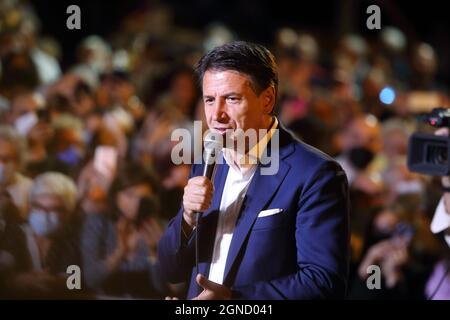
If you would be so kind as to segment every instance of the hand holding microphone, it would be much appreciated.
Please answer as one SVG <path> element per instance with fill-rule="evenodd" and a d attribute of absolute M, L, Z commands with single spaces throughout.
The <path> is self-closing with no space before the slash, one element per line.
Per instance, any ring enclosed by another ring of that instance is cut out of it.
<path fill-rule="evenodd" d="M 183 217 L 186 223 L 190 227 L 191 231 L 196 225 L 196 212 L 204 212 L 210 208 L 213 196 L 213 185 L 209 177 L 203 176 L 198 176 L 190 179 L 188 183 L 184 189 L 183 202 L 184 211 L 183 213 Z"/>
<path fill-rule="evenodd" d="M 214 187 L 212 182 L 215 172 L 216 161 L 221 151 L 223 144 L 223 136 L 215 132 L 209 132 L 204 141 L 204 157 L 203 176 L 199 176 L 191 178 L 184 190 L 183 201 L 183 208 L 184 206 L 182 230 L 186 237 L 189 237 L 194 227 L 196 227 L 197 231 L 195 235 L 195 261 L 197 275 L 199 272 L 199 263 L 200 259 L 199 254 L 199 234 L 201 213 L 209 209 L 212 202 Z"/>
<path fill-rule="evenodd" d="M 191 231 L 197 225 L 196 221 L 197 215 L 208 210 L 212 202 L 214 187 L 212 183 L 216 161 L 221 151 L 223 143 L 223 136 L 216 132 L 209 132 L 205 138 L 204 143 L 204 162 L 203 175 L 191 178 L 184 189 L 183 202 L 183 206 L 184 210 L 183 215 L 184 220 Z"/>

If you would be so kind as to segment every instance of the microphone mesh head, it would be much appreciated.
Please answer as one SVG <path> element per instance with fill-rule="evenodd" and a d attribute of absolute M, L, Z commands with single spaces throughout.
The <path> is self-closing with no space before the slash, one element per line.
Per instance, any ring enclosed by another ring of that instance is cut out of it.
<path fill-rule="evenodd" d="M 208 131 L 207 135 L 205 136 L 204 143 L 204 159 L 206 163 L 211 163 L 215 162 L 217 156 L 218 156 L 222 149 L 223 145 L 223 137 L 220 133 L 211 131 Z"/>
<path fill-rule="evenodd" d="M 216 149 L 220 148 L 221 149 L 223 145 L 223 137 L 220 133 L 209 131 L 205 137 L 204 142 L 204 148 L 208 150 L 212 149 Z"/>

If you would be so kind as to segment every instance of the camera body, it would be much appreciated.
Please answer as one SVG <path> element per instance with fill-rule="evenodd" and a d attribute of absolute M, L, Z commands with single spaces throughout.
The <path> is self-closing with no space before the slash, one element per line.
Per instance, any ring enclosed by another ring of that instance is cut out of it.
<path fill-rule="evenodd" d="M 439 176 L 445 176 L 450 174 L 450 136 L 439 136 L 431 134 L 421 133 L 418 132 L 413 134 L 409 140 L 408 149 L 408 167 L 410 171 L 428 175 Z M 434 127 L 450 127 L 450 109 L 440 108 L 435 108 L 430 113 L 418 115 L 418 118 Z"/>

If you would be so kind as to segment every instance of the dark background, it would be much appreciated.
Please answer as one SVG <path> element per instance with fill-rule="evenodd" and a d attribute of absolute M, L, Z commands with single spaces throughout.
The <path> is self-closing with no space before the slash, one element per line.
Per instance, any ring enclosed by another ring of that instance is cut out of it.
<path fill-rule="evenodd" d="M 128 1 L 118 0 L 101 1 L 97 0 L 35 0 L 33 5 L 42 22 L 41 34 L 54 36 L 61 43 L 63 50 L 63 67 L 73 63 L 75 49 L 80 40 L 89 34 L 97 34 L 106 37 L 119 28 L 122 18 L 134 11 L 150 10 L 155 3 L 162 3 L 172 9 L 175 24 L 182 27 L 196 28 L 200 30 L 212 22 L 217 21 L 224 23 L 242 39 L 255 41 L 265 44 L 271 43 L 277 28 L 284 26 L 293 27 L 323 35 L 331 46 L 333 39 L 347 32 L 357 32 L 369 38 L 376 37 L 379 31 L 366 29 L 367 7 L 373 3 L 381 8 L 381 26 L 394 25 L 401 29 L 407 37 L 409 43 L 424 41 L 430 43 L 436 50 L 442 66 L 448 65 L 447 58 L 450 54 L 448 13 L 446 1 L 399 1 L 379 0 L 375 1 L 353 0 L 332 1 L 328 0 L 299 1 L 291 0 L 229 0 L 225 1 L 197 0 L 190 1 L 182 0 L 153 1 L 141 0 Z M 66 23 L 68 16 L 65 9 L 72 4 L 80 5 L 81 12 L 81 30 L 67 30 Z"/>

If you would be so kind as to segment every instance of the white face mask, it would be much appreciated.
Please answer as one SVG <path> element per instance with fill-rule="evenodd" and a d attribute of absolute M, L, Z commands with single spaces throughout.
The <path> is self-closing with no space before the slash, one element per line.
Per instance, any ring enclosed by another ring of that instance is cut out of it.
<path fill-rule="evenodd" d="M 14 173 L 13 167 L 11 163 L 5 164 L 0 162 L 0 185 L 5 185 L 9 182 L 11 181 L 12 176 Z"/>
<path fill-rule="evenodd" d="M 47 213 L 43 211 L 35 209 L 32 209 L 29 214 L 28 220 L 31 227 L 34 232 L 39 236 L 47 236 L 52 234 L 59 228 L 60 222 L 58 213 L 52 212 Z"/>

